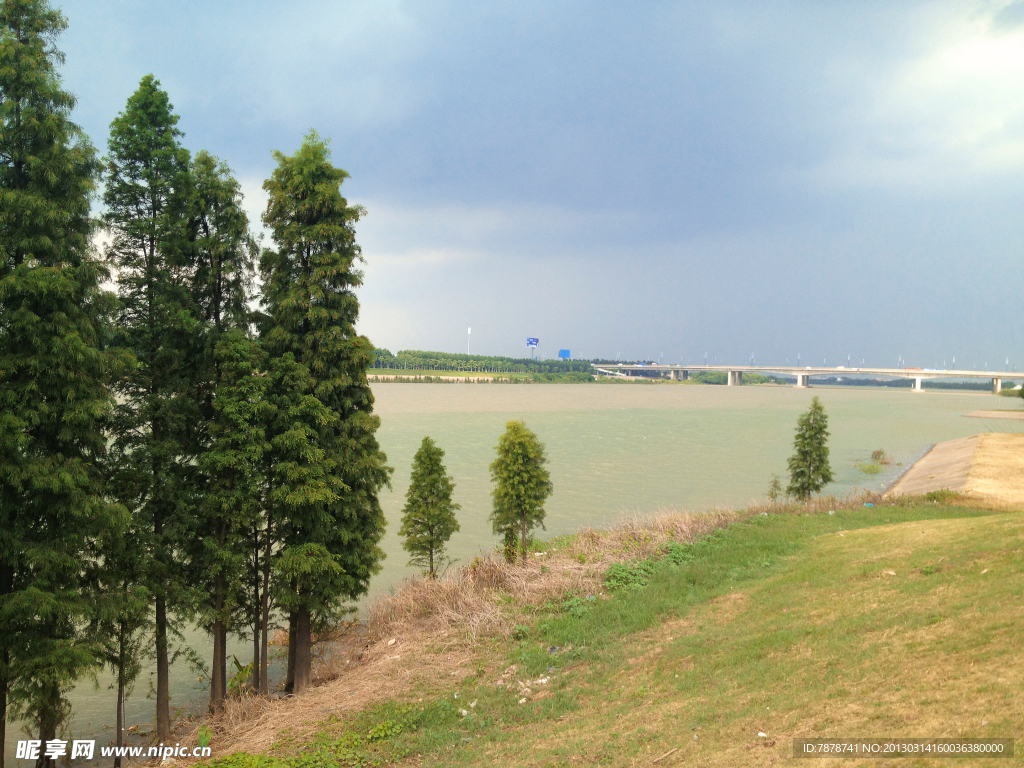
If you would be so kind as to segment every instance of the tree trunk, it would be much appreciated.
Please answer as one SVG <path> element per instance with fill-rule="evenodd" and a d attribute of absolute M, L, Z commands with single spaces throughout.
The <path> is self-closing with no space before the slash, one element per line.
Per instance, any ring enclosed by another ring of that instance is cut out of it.
<path fill-rule="evenodd" d="M 520 541 L 521 560 L 525 563 L 527 559 L 527 525 L 525 515 L 520 520 L 521 543 Z"/>
<path fill-rule="evenodd" d="M 5 762 L 6 712 L 7 714 L 7 699 L 8 687 L 7 668 L 9 661 L 9 653 L 4 649 L 0 666 L 2 672 L 0 675 L 0 768 L 4 768 Z"/>
<path fill-rule="evenodd" d="M 220 632 L 218 641 L 220 649 L 221 664 L 222 664 L 220 677 L 221 681 L 220 697 L 223 702 L 227 697 L 228 685 L 227 674 L 228 668 L 226 658 L 227 634 L 227 628 L 226 623 L 221 622 Z"/>
<path fill-rule="evenodd" d="M 261 668 L 260 655 L 260 641 L 259 612 L 257 607 L 257 612 L 254 618 L 255 622 L 253 626 L 253 653 L 252 672 L 250 682 L 253 692 L 258 692 Z"/>
<path fill-rule="evenodd" d="M 161 595 L 156 598 L 155 619 L 156 661 L 157 665 L 156 710 L 157 740 L 164 743 L 171 743 L 171 721 L 169 707 L 169 660 L 168 651 L 166 599 Z"/>
<path fill-rule="evenodd" d="M 311 651 L 311 618 L 310 609 L 302 607 L 296 612 L 295 651 L 295 669 L 293 683 L 293 693 L 300 694 L 310 686 L 312 656 Z"/>
<path fill-rule="evenodd" d="M 269 657 L 270 586 L 271 570 L 271 553 L 272 549 L 271 536 L 271 522 L 268 518 L 264 555 L 263 564 L 263 581 L 261 599 L 261 636 L 260 657 L 261 661 L 259 685 L 259 692 L 264 695 L 269 695 L 269 673 L 268 669 Z"/>
<path fill-rule="evenodd" d="M 58 687 L 52 684 L 46 686 L 45 696 L 47 700 L 41 709 L 39 717 L 39 738 L 42 743 L 36 764 L 36 768 L 55 768 L 57 759 L 45 757 L 46 742 L 56 738 L 57 721 L 60 704 L 60 695 Z"/>
<path fill-rule="evenodd" d="M 118 670 L 118 682 L 116 716 L 116 745 L 117 749 L 114 760 L 114 768 L 121 768 L 121 759 L 120 749 L 123 745 L 124 723 L 124 696 L 125 692 L 124 683 L 124 669 L 123 654 L 119 657 Z"/>
<path fill-rule="evenodd" d="M 212 632 L 213 638 L 213 656 L 211 672 L 209 711 L 218 712 L 223 708 L 224 700 L 222 692 L 224 688 L 224 677 L 226 673 L 225 659 L 222 654 L 220 638 L 222 621 L 218 618 L 214 623 Z M 218 603 L 215 609 L 219 612 L 221 607 Z M 220 603 L 220 595 L 216 602 Z"/>
<path fill-rule="evenodd" d="M 292 612 L 289 616 L 288 643 L 288 658 L 285 689 L 286 693 L 294 693 L 295 667 L 296 658 L 295 656 L 296 648 L 296 614 Z"/>

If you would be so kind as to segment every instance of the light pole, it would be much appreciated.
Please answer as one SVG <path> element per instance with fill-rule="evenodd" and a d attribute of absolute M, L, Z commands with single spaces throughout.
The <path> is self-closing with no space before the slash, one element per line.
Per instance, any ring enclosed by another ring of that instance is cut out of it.
<path fill-rule="evenodd" d="M 471 327 L 468 327 L 467 336 L 467 356 L 471 355 L 470 354 L 470 349 L 471 331 Z"/>

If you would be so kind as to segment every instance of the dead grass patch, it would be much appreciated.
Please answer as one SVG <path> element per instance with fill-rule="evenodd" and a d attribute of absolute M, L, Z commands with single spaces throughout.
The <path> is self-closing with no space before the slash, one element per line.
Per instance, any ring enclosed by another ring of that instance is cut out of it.
<path fill-rule="evenodd" d="M 712 511 L 700 514 L 665 512 L 649 517 L 631 517 L 610 530 L 585 529 L 578 532 L 563 549 L 530 553 L 525 562 L 508 563 L 497 555 L 482 557 L 440 579 L 412 578 L 402 583 L 393 594 L 379 599 L 370 609 L 368 621 L 369 637 L 376 639 L 415 627 L 416 632 L 446 633 L 447 643 L 473 645 L 482 637 L 508 634 L 523 614 L 531 615 L 549 603 L 573 595 L 589 595 L 601 591 L 603 575 L 609 563 L 642 559 L 660 554 L 670 542 L 691 543 L 698 538 L 755 512 Z"/>
<path fill-rule="evenodd" d="M 1004 433 L 989 433 L 981 436 L 970 468 L 966 490 L 970 494 L 1006 508 L 1020 508 L 1024 503 L 1024 434 Z"/>

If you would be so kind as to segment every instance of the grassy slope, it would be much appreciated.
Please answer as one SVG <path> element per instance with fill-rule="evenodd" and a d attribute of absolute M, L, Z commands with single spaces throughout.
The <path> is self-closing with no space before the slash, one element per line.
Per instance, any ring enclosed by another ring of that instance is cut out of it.
<path fill-rule="evenodd" d="M 617 591 L 610 599 L 569 600 L 523 631 L 517 641 L 495 640 L 479 664 L 477 676 L 448 691 L 413 691 L 405 704 L 388 704 L 346 721 L 328 721 L 302 763 L 449 765 L 644 765 L 674 749 L 659 765 L 764 765 L 790 762 L 794 736 L 1021 736 L 1024 717 L 1021 697 L 1024 570 L 1024 515 L 922 504 L 824 514 L 757 516 L 674 553 L 678 566 L 661 560 L 644 588 Z M 507 689 L 493 685 L 498 673 L 509 662 L 518 665 Z M 527 695 L 514 686 L 516 678 L 532 686 Z M 893 765 L 926 764 L 903 758 Z"/>
<path fill-rule="evenodd" d="M 564 721 L 532 726 L 488 749 L 488 757 L 511 765 L 584 762 L 629 766 L 635 757 L 651 759 L 679 746 L 667 764 L 748 765 L 788 760 L 795 736 L 1020 736 L 1022 731 L 1021 654 L 1024 520 L 1017 514 L 913 522 L 856 530 L 874 513 L 855 513 L 826 520 L 761 522 L 773 544 L 741 547 L 750 560 L 732 559 L 732 588 L 688 589 L 695 599 L 691 609 L 607 651 L 578 688 L 579 710 Z M 640 603 L 671 602 L 670 591 L 684 589 L 686 575 L 667 571 Z M 810 527 L 820 534 L 788 553 L 786 533 L 808 533 Z M 745 580 L 760 558 L 766 577 Z M 821 535 L 829 522 L 836 532 Z"/>

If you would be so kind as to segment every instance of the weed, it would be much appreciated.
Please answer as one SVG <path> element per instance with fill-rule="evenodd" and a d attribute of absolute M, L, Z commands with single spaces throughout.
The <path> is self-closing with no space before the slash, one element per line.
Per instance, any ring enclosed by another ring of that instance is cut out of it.
<path fill-rule="evenodd" d="M 677 566 L 681 566 L 694 561 L 694 554 L 690 545 L 681 544 L 673 542 L 668 547 L 664 558 L 670 563 Z"/>
<path fill-rule="evenodd" d="M 646 586 L 657 568 L 657 562 L 651 559 L 647 559 L 638 562 L 630 563 L 615 563 L 609 566 L 604 579 L 607 587 L 612 590 L 636 590 Z"/>
<path fill-rule="evenodd" d="M 403 730 L 403 725 L 392 720 L 385 720 L 372 727 L 367 736 L 367 740 L 372 743 L 385 740 L 401 734 Z"/>
<path fill-rule="evenodd" d="M 580 618 L 587 613 L 590 607 L 585 601 L 578 596 L 573 596 L 563 601 L 561 607 L 561 611 L 566 614 L 574 618 Z"/>
<path fill-rule="evenodd" d="M 941 504 L 948 504 L 958 499 L 959 495 L 956 491 L 946 489 L 927 492 L 923 497 L 926 502 L 933 502 Z"/>

